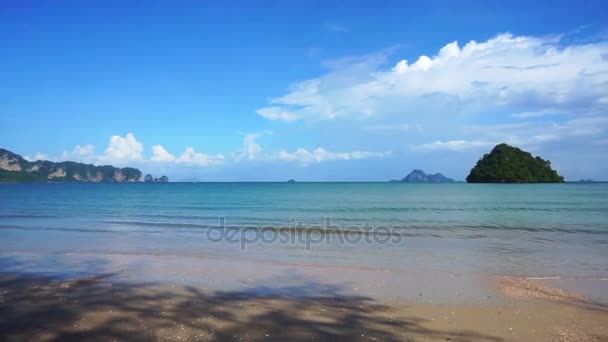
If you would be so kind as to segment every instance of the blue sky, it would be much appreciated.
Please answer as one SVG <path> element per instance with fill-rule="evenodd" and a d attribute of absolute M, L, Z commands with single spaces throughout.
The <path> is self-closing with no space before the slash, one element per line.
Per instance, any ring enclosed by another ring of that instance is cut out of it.
<path fill-rule="evenodd" d="M 384 180 L 402 177 L 415 167 L 463 180 L 475 161 L 495 144 L 506 141 L 549 159 L 567 179 L 589 178 L 608 179 L 608 22 L 606 1 L 510 1 L 414 1 L 346 2 L 316 1 L 202 2 L 140 1 L 6 1 L 0 8 L 0 146 L 34 159 L 69 160 L 135 166 L 154 174 L 167 173 L 173 180 Z"/>

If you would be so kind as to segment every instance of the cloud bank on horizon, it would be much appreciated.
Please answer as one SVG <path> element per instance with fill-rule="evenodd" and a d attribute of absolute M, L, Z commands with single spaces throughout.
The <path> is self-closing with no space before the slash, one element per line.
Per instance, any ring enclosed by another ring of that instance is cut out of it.
<path fill-rule="evenodd" d="M 162 145 L 155 145 L 151 147 L 152 154 L 148 157 L 144 157 L 144 146 L 142 142 L 138 141 L 133 133 L 128 133 L 123 137 L 118 135 L 110 137 L 108 146 L 102 154 L 96 154 L 96 147 L 92 145 L 78 145 L 71 151 L 65 151 L 59 156 L 53 156 L 39 153 L 32 156 L 23 156 L 28 160 L 33 161 L 41 159 L 56 161 L 65 160 L 99 164 L 114 164 L 122 166 L 129 164 L 150 166 L 155 163 L 173 164 L 200 167 L 218 167 L 228 163 L 238 163 L 244 161 L 279 162 L 292 162 L 304 166 L 315 163 L 337 160 L 357 160 L 371 158 L 380 158 L 392 155 L 392 151 L 375 152 L 361 151 L 335 152 L 319 147 L 313 150 L 302 148 L 290 152 L 286 150 L 266 151 L 254 140 L 262 134 L 271 134 L 268 132 L 260 133 L 248 134 L 244 137 L 242 150 L 235 151 L 224 154 L 207 154 L 197 151 L 192 147 L 186 147 L 182 155 L 175 155 L 166 150 Z"/>
<path fill-rule="evenodd" d="M 569 43 L 560 36 L 516 36 L 505 32 L 483 42 L 470 41 L 464 44 L 455 41 L 442 46 L 434 56 L 421 55 L 411 62 L 402 57 L 392 64 L 387 61 L 396 57 L 395 49 L 324 62 L 327 71 L 317 77 L 293 83 L 283 95 L 270 98 L 256 113 L 279 129 L 300 126 L 313 130 L 338 132 L 369 147 L 364 149 L 330 149 L 325 147 L 265 150 L 258 141 L 261 137 L 271 135 L 271 131 L 245 134 L 241 150 L 210 154 L 186 146 L 181 154 L 169 151 L 160 144 L 152 144 L 149 150 L 131 133 L 111 137 L 108 147 L 98 155 L 94 145 L 81 145 L 63 153 L 60 158 L 88 162 L 146 165 L 183 165 L 201 168 L 228 168 L 249 163 L 270 165 L 290 163 L 302 167 L 333 161 L 353 161 L 369 159 L 415 159 L 436 167 L 461 162 L 461 177 L 479 156 L 497 143 L 506 142 L 549 157 L 567 177 L 583 176 L 584 168 L 596 167 L 592 176 L 605 176 L 608 172 L 604 156 L 608 146 L 608 42 L 602 39 L 581 43 Z M 445 157 L 444 164 L 428 161 L 440 154 Z M 333 24 L 330 30 L 348 32 Z M 329 134 L 325 139 L 331 146 L 332 138 Z"/>

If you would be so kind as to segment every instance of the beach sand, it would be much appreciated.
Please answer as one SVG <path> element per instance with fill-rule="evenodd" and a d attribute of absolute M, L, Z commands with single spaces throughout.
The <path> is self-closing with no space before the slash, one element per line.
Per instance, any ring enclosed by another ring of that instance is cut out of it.
<path fill-rule="evenodd" d="M 0 278 L 0 341 L 97 340 L 101 341 L 124 340 L 138 341 L 161 340 L 240 340 L 245 341 L 268 340 L 312 341 L 335 340 L 400 341 L 608 341 L 608 309 L 583 297 L 547 285 L 540 281 L 510 277 L 492 277 L 498 299 L 485 302 L 468 302 L 451 303 L 402 299 L 389 300 L 344 292 L 338 287 L 318 280 L 287 285 L 275 284 L 274 288 L 267 286 L 253 290 L 223 291 L 200 286 L 118 281 L 111 276 L 100 275 L 70 279 L 54 279 L 5 273 Z"/>

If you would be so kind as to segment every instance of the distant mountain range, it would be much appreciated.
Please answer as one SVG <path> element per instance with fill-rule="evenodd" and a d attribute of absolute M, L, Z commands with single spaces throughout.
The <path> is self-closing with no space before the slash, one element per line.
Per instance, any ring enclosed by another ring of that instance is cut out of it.
<path fill-rule="evenodd" d="M 401 180 L 392 180 L 389 182 L 413 183 L 451 183 L 456 182 L 452 179 L 447 177 L 440 173 L 430 174 L 426 174 L 423 170 L 415 169 L 409 174 Z"/>
<path fill-rule="evenodd" d="M 142 174 L 140 170 L 128 167 L 122 168 L 118 168 L 110 165 L 98 166 L 87 164 L 68 161 L 60 162 L 55 162 L 43 160 L 39 160 L 31 162 L 19 155 L 5 149 L 0 148 L 0 182 L 111 182 L 136 182 L 140 180 Z"/>

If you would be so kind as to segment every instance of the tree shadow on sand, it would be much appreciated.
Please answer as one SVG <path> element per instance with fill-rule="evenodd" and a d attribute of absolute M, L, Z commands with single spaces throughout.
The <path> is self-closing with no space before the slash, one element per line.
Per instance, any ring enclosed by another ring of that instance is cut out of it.
<path fill-rule="evenodd" d="M 57 280 L 8 274 L 0 276 L 0 341 L 21 340 L 116 340 L 147 341 L 152 339 L 171 340 L 367 340 L 404 341 L 424 336 L 436 339 L 458 341 L 499 341 L 499 338 L 470 331 L 452 330 L 434 330 L 424 327 L 425 319 L 395 315 L 391 308 L 366 297 L 346 295 L 336 286 L 310 282 L 295 286 L 271 286 L 253 287 L 237 292 L 206 292 L 194 287 L 175 287 L 150 284 L 114 283 L 110 275 L 68 280 Z"/>

